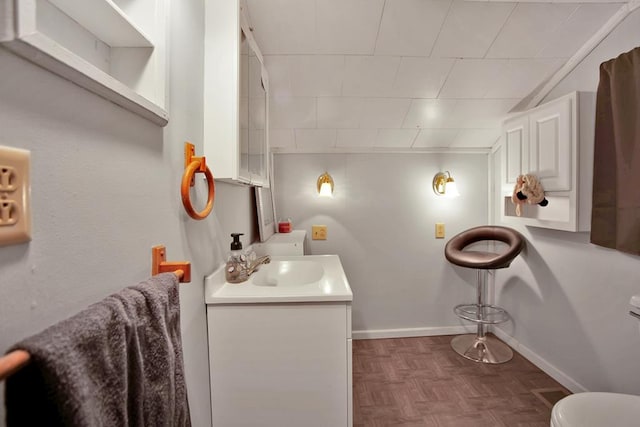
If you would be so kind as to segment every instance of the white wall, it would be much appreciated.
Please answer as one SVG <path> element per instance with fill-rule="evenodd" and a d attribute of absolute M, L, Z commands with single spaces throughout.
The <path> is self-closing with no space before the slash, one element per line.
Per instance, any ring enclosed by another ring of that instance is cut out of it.
<path fill-rule="evenodd" d="M 446 327 L 458 327 L 462 324 L 452 312 L 453 305 L 474 300 L 474 271 L 455 267 L 445 261 L 443 249 L 448 238 L 469 227 L 487 223 L 487 155 L 483 154 L 280 154 L 275 156 L 275 197 L 278 216 L 292 218 L 295 229 L 306 229 L 310 237 L 312 224 L 327 224 L 329 238 L 325 241 L 309 241 L 310 254 L 339 254 L 354 295 L 353 306 L 353 331 L 404 330 L 391 331 L 391 335 L 455 332 Z M 433 176 L 442 170 L 451 170 L 462 195 L 455 199 L 437 198 L 431 189 Z M 317 198 L 316 180 L 326 169 L 335 181 L 334 199 Z M 445 222 L 447 239 L 434 239 L 435 222 Z M 417 327 L 419 331 L 406 331 Z"/>
<path fill-rule="evenodd" d="M 640 293 L 640 258 L 589 244 L 589 233 L 571 233 L 528 227 L 517 227 L 528 240 L 527 251 L 507 270 L 501 270 L 497 276 L 497 302 L 508 310 L 513 318 L 513 322 L 500 328 L 520 343 L 525 354 L 542 364 L 567 386 L 575 390 L 610 391 L 640 394 L 640 323 L 628 315 L 628 303 L 631 295 Z M 553 91 L 545 101 L 553 99 L 575 90 L 596 91 L 598 81 L 600 63 L 640 45 L 640 9 L 636 11 L 613 32 L 566 78 Z M 592 185 L 583 181 L 581 185 Z"/>
<path fill-rule="evenodd" d="M 33 239 L 30 243 L 0 248 L 0 353 L 17 341 L 67 317 L 109 294 L 150 276 L 150 247 L 165 243 L 169 260 L 185 259 L 192 261 L 192 283 L 181 285 L 182 330 L 186 375 L 193 426 L 211 425 L 209 394 L 207 340 L 202 278 L 214 270 L 225 258 L 229 239 L 225 234 L 236 230 L 254 234 L 251 188 L 219 184 L 214 212 L 207 220 L 197 222 L 187 217 L 180 202 L 179 187 L 183 166 L 183 143 L 188 140 L 196 144 L 196 152 L 203 152 L 203 2 L 198 0 L 171 1 L 170 80 L 169 126 L 163 129 L 0 48 L 0 144 L 32 150 L 31 176 L 33 221 Z M 200 183 L 196 191 L 198 207 L 202 205 L 207 190 Z M 4 425 L 4 404 L 0 404 L 0 425 Z"/>

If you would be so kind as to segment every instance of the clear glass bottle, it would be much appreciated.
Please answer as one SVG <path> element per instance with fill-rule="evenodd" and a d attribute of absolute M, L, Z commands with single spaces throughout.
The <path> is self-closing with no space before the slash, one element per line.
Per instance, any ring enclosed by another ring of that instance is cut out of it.
<path fill-rule="evenodd" d="M 231 236 L 233 239 L 230 246 L 230 253 L 225 268 L 225 278 L 228 283 L 242 283 L 248 279 L 247 268 L 247 262 L 246 257 L 242 249 L 242 244 L 239 239 L 244 233 L 232 233 Z"/>

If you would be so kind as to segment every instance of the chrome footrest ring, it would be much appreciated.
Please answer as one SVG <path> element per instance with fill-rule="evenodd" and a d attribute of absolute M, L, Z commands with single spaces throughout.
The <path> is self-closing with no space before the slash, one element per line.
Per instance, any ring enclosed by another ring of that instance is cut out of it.
<path fill-rule="evenodd" d="M 475 304 L 462 304 L 455 306 L 453 310 L 456 315 L 461 318 L 475 323 L 486 324 L 496 324 L 504 322 L 509 319 L 509 313 L 504 309 L 495 305 L 485 304 L 481 305 Z"/>

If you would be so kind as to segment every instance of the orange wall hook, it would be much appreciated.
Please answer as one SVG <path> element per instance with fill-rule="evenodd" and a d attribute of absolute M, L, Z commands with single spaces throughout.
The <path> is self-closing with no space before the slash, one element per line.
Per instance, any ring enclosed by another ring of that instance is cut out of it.
<path fill-rule="evenodd" d="M 213 207 L 215 196 L 215 185 L 213 176 L 206 164 L 206 160 L 204 156 L 200 157 L 195 156 L 195 146 L 187 141 L 184 149 L 185 159 L 185 170 L 182 178 L 181 187 L 181 196 L 184 208 L 191 218 L 201 220 L 207 217 L 210 213 Z M 193 207 L 190 197 L 190 187 L 194 185 L 194 178 L 196 173 L 204 173 L 208 184 L 208 194 L 207 203 L 205 207 L 201 212 L 197 212 Z"/>
<path fill-rule="evenodd" d="M 186 261 L 174 262 L 166 262 L 166 251 L 165 246 L 161 245 L 152 247 L 152 276 L 154 276 L 161 273 L 170 272 L 174 273 L 179 279 L 180 283 L 187 283 L 191 281 L 191 269 L 190 262 Z"/>

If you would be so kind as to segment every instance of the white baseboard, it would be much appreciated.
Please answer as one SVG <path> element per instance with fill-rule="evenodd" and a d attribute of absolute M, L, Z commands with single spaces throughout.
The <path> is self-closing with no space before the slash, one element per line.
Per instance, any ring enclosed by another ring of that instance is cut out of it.
<path fill-rule="evenodd" d="M 494 326 L 492 332 L 516 351 L 539 368 L 573 393 L 585 392 L 589 391 L 586 388 L 530 349 L 522 344 L 514 338 L 510 336 L 499 328 Z"/>
<path fill-rule="evenodd" d="M 352 332 L 352 338 L 356 340 L 369 339 L 392 338 L 400 338 L 426 336 L 453 335 L 460 334 L 473 333 L 477 330 L 475 325 L 467 326 L 462 325 L 460 326 L 428 327 L 420 328 L 383 329 L 379 330 L 361 330 Z"/>

